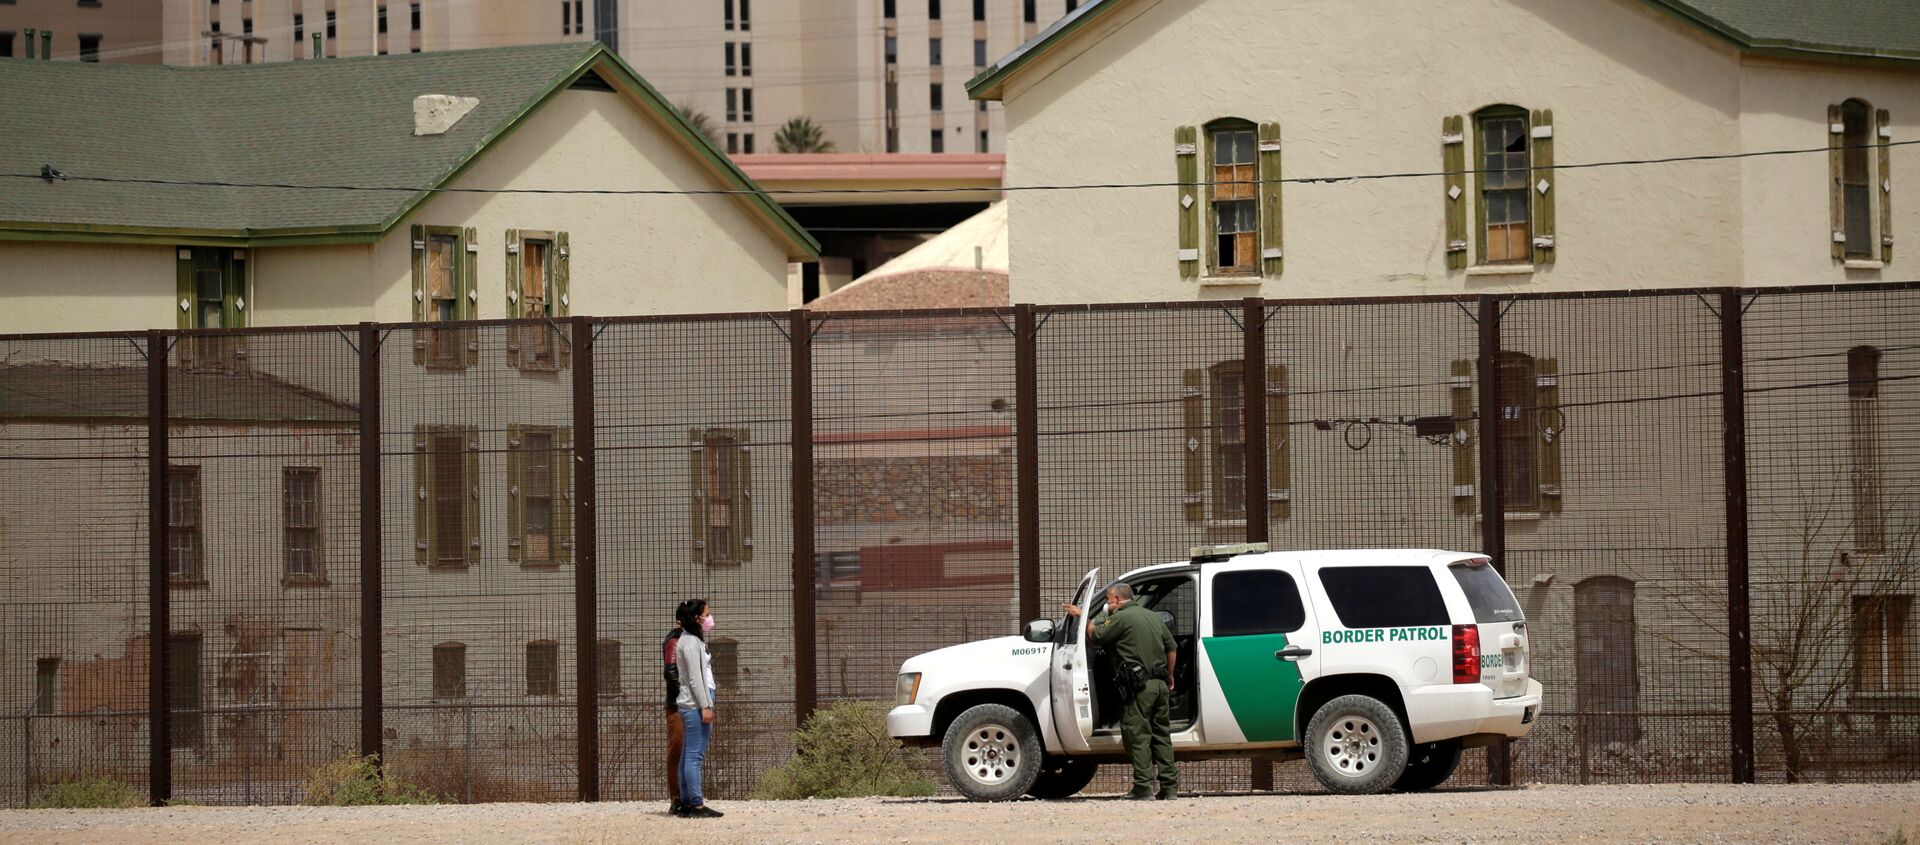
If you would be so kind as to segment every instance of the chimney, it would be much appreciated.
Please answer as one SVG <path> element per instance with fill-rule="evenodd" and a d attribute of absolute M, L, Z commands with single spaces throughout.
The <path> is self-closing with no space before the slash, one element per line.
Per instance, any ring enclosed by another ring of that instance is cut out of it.
<path fill-rule="evenodd" d="M 321 33 L 317 32 L 312 35 L 313 49 L 313 58 L 318 59 L 323 57 L 323 37 Z"/>
<path fill-rule="evenodd" d="M 42 54 L 41 59 L 50 61 L 53 48 L 53 32 L 50 30 L 42 30 L 41 34 L 42 44 Z"/>
<path fill-rule="evenodd" d="M 33 58 L 33 37 L 34 31 L 33 27 L 27 27 L 27 58 Z"/>

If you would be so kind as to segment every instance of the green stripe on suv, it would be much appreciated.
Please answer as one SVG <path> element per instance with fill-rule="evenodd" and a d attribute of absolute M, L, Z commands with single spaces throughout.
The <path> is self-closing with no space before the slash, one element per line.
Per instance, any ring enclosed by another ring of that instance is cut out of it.
<path fill-rule="evenodd" d="M 1304 683 L 1296 663 L 1276 658 L 1275 653 L 1289 646 L 1285 633 L 1261 635 L 1204 638 L 1203 643 L 1223 694 L 1242 732 L 1250 743 L 1294 740 L 1295 710 Z"/>

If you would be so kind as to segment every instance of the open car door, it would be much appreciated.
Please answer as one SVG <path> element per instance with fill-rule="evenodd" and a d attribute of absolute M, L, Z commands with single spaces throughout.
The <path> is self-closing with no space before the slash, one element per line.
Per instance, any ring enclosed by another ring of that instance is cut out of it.
<path fill-rule="evenodd" d="M 1094 730 L 1093 693 L 1090 677 L 1091 651 L 1085 640 L 1086 621 L 1093 614 L 1092 602 L 1099 572 L 1097 567 L 1087 574 L 1075 592 L 1073 602 L 1084 614 L 1078 618 L 1067 614 L 1056 631 L 1056 646 L 1053 650 L 1050 683 L 1053 717 L 1056 733 L 1064 750 L 1071 752 L 1086 752 L 1089 747 L 1088 739 Z"/>

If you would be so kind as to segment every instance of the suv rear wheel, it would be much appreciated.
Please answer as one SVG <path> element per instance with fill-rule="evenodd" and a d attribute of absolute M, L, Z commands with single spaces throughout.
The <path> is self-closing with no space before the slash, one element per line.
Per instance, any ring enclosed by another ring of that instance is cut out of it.
<path fill-rule="evenodd" d="M 1455 740 L 1418 745 L 1413 748 L 1405 771 L 1391 788 L 1400 792 L 1418 792 L 1432 789 L 1446 782 L 1456 770 L 1462 755 L 1461 745 Z"/>
<path fill-rule="evenodd" d="M 1097 764 L 1090 761 L 1049 757 L 1044 759 L 1038 776 L 1028 791 L 1033 797 L 1048 800 L 1069 798 L 1085 789 L 1097 773 Z"/>
<path fill-rule="evenodd" d="M 1389 789 L 1401 776 L 1407 766 L 1409 751 L 1406 733 L 1394 711 L 1378 699 L 1362 695 L 1346 695 L 1335 698 L 1319 708 L 1309 722 L 1306 739 L 1306 757 L 1315 776 L 1330 791 L 1348 794 L 1375 794 Z"/>
<path fill-rule="evenodd" d="M 1042 768 L 1043 749 L 1032 723 L 1014 708 L 998 704 L 980 704 L 962 712 L 949 727 L 943 739 L 943 762 L 951 784 L 964 796 L 975 801 L 1003 801 L 1019 798 L 1032 788 Z"/>

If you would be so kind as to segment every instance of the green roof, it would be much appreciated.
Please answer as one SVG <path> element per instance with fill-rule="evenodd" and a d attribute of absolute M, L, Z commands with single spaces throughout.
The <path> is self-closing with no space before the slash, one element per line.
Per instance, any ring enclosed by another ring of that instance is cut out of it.
<path fill-rule="evenodd" d="M 1751 52 L 1809 59 L 1860 59 L 1905 62 L 1920 61 L 1920 0 L 1645 0 L 1651 4 Z M 975 99 L 998 99 L 1008 78 L 1126 0 L 1091 0 L 1069 13 L 966 83 L 969 96 Z"/>
<path fill-rule="evenodd" d="M 715 176 L 720 187 L 755 191 L 740 196 L 795 256 L 817 254 L 818 243 L 614 54 L 590 42 L 212 67 L 187 67 L 0 59 L 0 89 L 10 93 L 0 108 L 0 173 L 39 173 L 46 164 L 70 176 L 228 183 L 377 186 L 406 190 L 363 191 L 0 179 L 0 236 L 31 237 L 37 233 L 196 236 L 211 240 L 245 239 L 256 244 L 375 240 L 431 194 L 420 189 L 442 186 L 549 97 L 592 72 L 660 117 Z M 413 99 L 426 93 L 478 98 L 478 105 L 442 135 L 413 135 Z"/>

